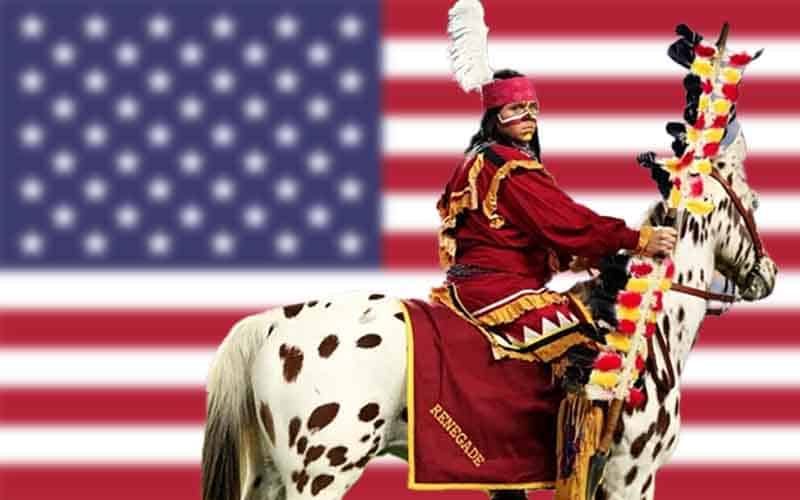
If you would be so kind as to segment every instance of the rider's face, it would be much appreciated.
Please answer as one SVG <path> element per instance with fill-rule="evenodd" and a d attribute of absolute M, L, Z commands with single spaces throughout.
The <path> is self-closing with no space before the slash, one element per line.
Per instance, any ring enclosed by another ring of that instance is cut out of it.
<path fill-rule="evenodd" d="M 538 102 L 534 101 L 521 101 L 504 105 L 500 110 L 498 117 L 498 127 L 501 132 L 517 142 L 528 142 L 532 139 L 537 127 L 536 117 L 538 114 Z"/>

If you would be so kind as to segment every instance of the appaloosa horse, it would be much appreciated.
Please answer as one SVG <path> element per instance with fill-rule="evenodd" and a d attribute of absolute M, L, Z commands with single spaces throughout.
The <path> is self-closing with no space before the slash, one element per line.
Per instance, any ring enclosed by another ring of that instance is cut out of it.
<path fill-rule="evenodd" d="M 248 317 L 237 323 L 219 348 L 208 379 L 208 412 L 202 463 L 204 500 L 338 499 L 344 495 L 362 473 L 369 460 L 385 449 L 405 446 L 407 430 L 405 400 L 407 375 L 406 329 L 399 300 L 377 293 L 352 293 L 274 309 Z M 646 405 L 634 412 L 624 414 L 598 498 L 630 499 L 653 498 L 656 469 L 667 462 L 678 444 L 679 424 L 680 378 L 706 312 L 707 300 L 673 291 L 665 295 L 663 313 L 645 375 Z M 716 268 L 737 284 L 742 298 L 754 301 L 771 293 L 778 269 L 762 251 L 749 211 L 756 208 L 756 197 L 747 184 L 743 163 L 746 151 L 741 129 L 734 140 L 714 161 L 720 182 L 708 182 L 706 188 L 717 209 L 702 217 L 679 211 L 675 283 L 708 290 Z M 652 225 L 659 224 L 664 212 L 660 200 L 646 215 Z"/>

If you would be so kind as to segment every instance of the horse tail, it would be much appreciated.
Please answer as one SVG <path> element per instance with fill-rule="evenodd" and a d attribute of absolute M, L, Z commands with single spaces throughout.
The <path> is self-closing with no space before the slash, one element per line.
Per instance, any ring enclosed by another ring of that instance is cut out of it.
<path fill-rule="evenodd" d="M 202 500 L 239 500 L 245 475 L 241 463 L 257 453 L 259 442 L 255 398 L 251 382 L 251 371 L 254 359 L 264 342 L 266 321 L 265 314 L 250 315 L 239 321 L 232 329 L 217 351 L 209 372 L 207 388 L 207 416 L 202 454 Z"/>

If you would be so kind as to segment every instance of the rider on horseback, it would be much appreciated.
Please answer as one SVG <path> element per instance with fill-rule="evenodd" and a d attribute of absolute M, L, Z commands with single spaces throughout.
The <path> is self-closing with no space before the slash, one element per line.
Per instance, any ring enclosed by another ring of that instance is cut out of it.
<path fill-rule="evenodd" d="M 446 305 L 479 328 L 489 341 L 496 359 L 508 358 L 547 363 L 570 358 L 563 385 L 574 390 L 587 381 L 594 351 L 581 346 L 603 338 L 597 331 L 597 319 L 614 323 L 613 302 L 617 291 L 627 280 L 624 261 L 616 262 L 612 255 L 623 249 L 649 256 L 672 252 L 678 233 L 672 228 L 628 228 L 623 220 L 599 215 L 566 195 L 542 163 L 537 120 L 539 104 L 532 81 L 518 72 L 505 70 L 493 73 L 493 81 L 482 86 L 483 114 L 480 130 L 472 139 L 462 164 L 453 174 L 437 204 L 442 221 L 439 237 L 439 262 L 447 271 L 447 282 L 432 291 L 431 298 Z M 573 293 L 558 293 L 544 288 L 556 272 L 597 266 L 606 270 L 589 301 Z M 521 492 L 507 491 L 494 494 L 496 498 L 516 498 Z"/>
<path fill-rule="evenodd" d="M 591 312 L 576 294 L 556 293 L 545 288 L 554 274 L 571 268 L 598 267 L 602 258 L 624 249 L 651 256 L 672 251 L 677 235 L 673 228 L 628 228 L 623 220 L 599 215 L 574 201 L 562 191 L 541 161 L 537 116 L 540 105 L 532 81 L 514 70 L 494 72 L 494 80 L 482 87 L 484 113 L 480 130 L 472 139 L 464 161 L 451 177 L 437 205 L 443 222 L 439 235 L 439 262 L 447 270 L 448 286 L 434 290 L 434 298 L 452 306 L 489 330 L 496 357 L 552 361 L 574 343 L 566 338 L 566 333 L 581 329 L 591 337 L 593 321 Z"/>

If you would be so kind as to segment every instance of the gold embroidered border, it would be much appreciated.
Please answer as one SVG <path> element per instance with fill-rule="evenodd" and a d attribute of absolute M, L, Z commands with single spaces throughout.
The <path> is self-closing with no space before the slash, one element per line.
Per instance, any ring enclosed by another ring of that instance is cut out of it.
<path fill-rule="evenodd" d="M 450 489 L 493 490 L 523 489 L 528 490 L 551 489 L 555 487 L 555 481 L 546 481 L 523 483 L 422 483 L 416 481 L 416 459 L 415 432 L 416 410 L 414 403 L 415 386 L 414 377 L 414 336 L 412 323 L 407 307 L 403 302 L 399 301 L 406 327 L 407 349 L 407 372 L 409 376 L 406 391 L 406 403 L 408 410 L 407 440 L 408 446 L 408 470 L 407 485 L 410 490 L 446 490 Z"/>
<path fill-rule="evenodd" d="M 502 227 L 505 223 L 504 218 L 496 213 L 497 205 L 497 199 L 500 183 L 504 178 L 508 176 L 513 169 L 520 168 L 524 168 L 530 170 L 539 170 L 544 168 L 539 162 L 532 160 L 512 160 L 507 162 L 497 170 L 491 181 L 490 188 L 483 202 L 483 212 L 489 220 L 490 226 L 495 229 Z"/>
<path fill-rule="evenodd" d="M 479 322 L 491 326 L 513 322 L 528 311 L 542 308 L 552 304 L 562 304 L 568 301 L 567 297 L 555 292 L 543 292 L 524 295 L 516 299 L 511 302 L 476 317 Z"/>
<path fill-rule="evenodd" d="M 477 155 L 468 172 L 468 184 L 464 189 L 450 194 L 449 200 L 440 199 L 437 207 L 441 220 L 441 227 L 438 233 L 439 245 L 439 258 L 440 266 L 446 269 L 454 263 L 456 251 L 456 245 L 455 238 L 448 232 L 455 228 L 458 216 L 465 210 L 469 209 L 474 210 L 478 208 L 479 204 L 478 200 L 477 179 L 484 165 L 484 158 L 482 153 Z"/>

